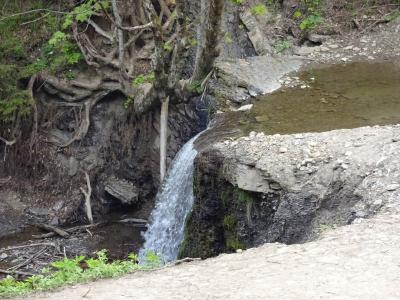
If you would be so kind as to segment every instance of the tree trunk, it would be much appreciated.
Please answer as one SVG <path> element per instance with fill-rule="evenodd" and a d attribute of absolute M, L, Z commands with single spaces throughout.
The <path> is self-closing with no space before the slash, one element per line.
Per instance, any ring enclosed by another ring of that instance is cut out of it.
<path fill-rule="evenodd" d="M 162 101 L 161 105 L 160 124 L 160 182 L 163 182 L 164 179 L 166 174 L 166 164 L 167 146 L 168 124 L 168 115 L 169 97 L 166 98 L 166 99 Z"/>
<path fill-rule="evenodd" d="M 218 47 L 221 29 L 222 17 L 224 6 L 224 0 L 202 0 L 201 5 L 202 3 L 201 23 L 198 35 L 200 41 L 198 46 L 195 67 L 194 73 L 192 77 L 192 82 L 203 80 L 208 74 L 212 70 L 215 58 L 218 57 L 219 53 Z"/>

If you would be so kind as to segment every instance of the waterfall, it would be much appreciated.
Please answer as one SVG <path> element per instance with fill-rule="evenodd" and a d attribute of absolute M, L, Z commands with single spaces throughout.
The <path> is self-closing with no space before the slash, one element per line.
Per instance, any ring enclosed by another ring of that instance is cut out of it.
<path fill-rule="evenodd" d="M 143 257 L 148 251 L 153 251 L 160 256 L 166 263 L 177 259 L 179 248 L 183 240 L 185 222 L 186 218 L 192 207 L 194 198 L 193 193 L 193 178 L 194 162 L 197 152 L 194 148 L 194 142 L 200 134 L 198 134 L 185 144 L 175 157 L 169 169 L 169 171 L 164 183 L 161 188 L 156 197 L 156 205 L 150 217 L 150 222 L 144 235 L 145 242 L 139 253 L 139 257 Z"/>

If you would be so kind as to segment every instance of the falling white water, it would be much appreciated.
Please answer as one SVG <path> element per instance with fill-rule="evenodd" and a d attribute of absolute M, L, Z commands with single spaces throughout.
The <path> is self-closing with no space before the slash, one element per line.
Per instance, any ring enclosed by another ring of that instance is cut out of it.
<path fill-rule="evenodd" d="M 144 236 L 145 242 L 138 256 L 142 258 L 149 251 L 153 251 L 162 258 L 166 263 L 177 259 L 179 248 L 183 240 L 185 221 L 188 214 L 192 208 L 194 198 L 193 193 L 193 178 L 194 162 L 197 152 L 194 148 L 194 142 L 200 134 L 198 134 L 184 145 L 173 160 L 164 184 L 156 196 L 156 206 L 151 215 L 150 219 L 150 223 Z"/>

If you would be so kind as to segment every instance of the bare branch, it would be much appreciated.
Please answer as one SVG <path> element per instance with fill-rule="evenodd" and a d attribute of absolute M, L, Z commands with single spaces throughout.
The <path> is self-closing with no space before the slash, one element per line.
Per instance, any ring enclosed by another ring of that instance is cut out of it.
<path fill-rule="evenodd" d="M 111 42 L 114 42 L 114 40 L 113 36 L 109 33 L 105 31 L 97 24 L 92 20 L 90 18 L 87 22 L 94 28 L 96 32 L 107 39 Z"/>
<path fill-rule="evenodd" d="M 6 146 L 11 146 L 15 144 L 16 143 L 16 139 L 15 139 L 11 141 L 9 141 L 4 138 L 3 139 L 0 135 L 0 141 L 4 142 Z"/>

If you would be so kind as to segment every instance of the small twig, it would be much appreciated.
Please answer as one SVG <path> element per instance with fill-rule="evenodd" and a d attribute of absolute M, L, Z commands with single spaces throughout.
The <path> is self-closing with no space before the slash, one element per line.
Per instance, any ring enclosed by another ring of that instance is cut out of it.
<path fill-rule="evenodd" d="M 91 288 L 90 288 L 80 297 L 85 298 L 86 298 L 89 293 L 91 290 Z"/>
<path fill-rule="evenodd" d="M 4 138 L 0 136 L 0 141 L 4 142 L 6 146 L 11 146 L 15 144 L 16 143 L 16 139 L 15 139 L 11 141 L 9 141 Z"/>
<path fill-rule="evenodd" d="M 47 246 L 51 246 L 56 248 L 56 245 L 53 243 L 34 243 L 36 244 L 23 245 L 11 247 L 0 249 L 0 252 L 7 251 L 15 250 L 20 249 L 31 247 Z"/>
<path fill-rule="evenodd" d="M 200 261 L 203 259 L 199 258 L 192 258 L 189 257 L 185 258 L 172 262 L 166 265 L 168 266 L 172 266 L 179 265 L 179 264 L 191 262 L 196 261 Z"/>
<path fill-rule="evenodd" d="M 33 260 L 38 257 L 46 251 L 47 247 L 45 247 L 43 248 L 33 255 L 26 260 L 17 265 L 14 266 L 7 269 L 7 271 L 14 271 L 20 268 L 25 266 L 31 262 Z"/>

